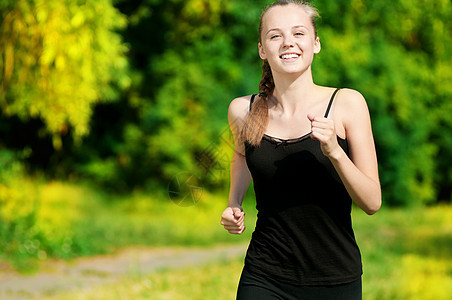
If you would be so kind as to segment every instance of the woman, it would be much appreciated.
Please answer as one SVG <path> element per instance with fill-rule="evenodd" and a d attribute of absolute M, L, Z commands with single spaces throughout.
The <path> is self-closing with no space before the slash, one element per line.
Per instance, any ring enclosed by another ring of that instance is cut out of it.
<path fill-rule="evenodd" d="M 266 8 L 260 19 L 258 52 L 263 61 L 263 73 L 258 95 L 236 98 L 229 105 L 228 118 L 235 142 L 235 149 L 231 165 L 231 184 L 228 206 L 222 214 L 221 223 L 230 234 L 241 234 L 245 229 L 241 203 L 252 178 L 254 183 L 258 213 L 256 228 L 249 245 L 236 299 L 362 299 L 361 282 L 362 269 L 360 252 L 355 240 L 350 217 L 352 200 L 369 215 L 374 213 L 381 207 L 381 193 L 378 175 L 377 161 L 369 114 L 365 100 L 361 94 L 351 89 L 335 89 L 314 84 L 311 69 L 314 54 L 318 54 L 321 48 L 314 21 L 319 14 L 308 4 L 295 1 L 278 1 Z"/>

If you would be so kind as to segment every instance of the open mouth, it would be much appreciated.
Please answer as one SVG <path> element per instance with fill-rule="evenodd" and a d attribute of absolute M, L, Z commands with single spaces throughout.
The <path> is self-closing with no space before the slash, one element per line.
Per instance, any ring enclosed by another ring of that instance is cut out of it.
<path fill-rule="evenodd" d="M 286 61 L 294 60 L 298 58 L 299 56 L 300 58 L 300 54 L 294 53 L 288 53 L 281 55 L 280 58 Z"/>

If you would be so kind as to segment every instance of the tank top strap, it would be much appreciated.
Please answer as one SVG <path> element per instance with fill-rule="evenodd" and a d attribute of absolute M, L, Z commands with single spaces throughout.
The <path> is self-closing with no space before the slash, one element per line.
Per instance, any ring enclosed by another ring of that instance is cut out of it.
<path fill-rule="evenodd" d="M 340 89 L 341 88 L 337 88 L 333 93 L 331 97 L 326 111 L 324 117 L 327 118 L 332 105 L 333 101 L 335 97 L 335 96 Z M 254 101 L 257 94 L 253 94 L 250 100 L 249 111 L 251 111 L 252 105 Z"/>
<path fill-rule="evenodd" d="M 250 100 L 249 111 L 251 111 L 251 108 L 256 96 L 257 96 L 257 94 L 253 94 Z"/>
<path fill-rule="evenodd" d="M 333 93 L 331 97 L 326 111 L 324 117 L 327 118 L 329 114 L 329 112 L 331 108 L 333 101 L 335 97 L 335 96 L 340 89 L 341 88 L 336 88 L 336 89 Z"/>

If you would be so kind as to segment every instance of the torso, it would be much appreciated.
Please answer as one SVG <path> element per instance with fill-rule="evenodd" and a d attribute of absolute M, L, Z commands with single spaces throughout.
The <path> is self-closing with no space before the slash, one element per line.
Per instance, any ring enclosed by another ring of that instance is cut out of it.
<path fill-rule="evenodd" d="M 303 107 L 293 116 L 288 116 L 281 111 L 280 107 L 270 102 L 269 105 L 269 116 L 268 123 L 265 134 L 269 136 L 276 137 L 283 139 L 291 139 L 298 138 L 305 135 L 311 131 L 311 124 L 307 117 L 308 113 L 310 113 L 316 116 L 323 116 L 329 102 L 331 96 L 335 89 L 327 87 L 318 87 L 319 92 L 315 95 L 312 96 L 311 104 Z M 329 116 L 329 117 L 335 121 L 335 127 L 337 135 L 342 139 L 346 138 L 344 122 L 343 121 L 343 113 L 340 108 L 340 92 L 338 92 L 333 103 Z"/>
<path fill-rule="evenodd" d="M 278 128 L 275 124 L 279 124 L 277 119 L 273 119 L 259 146 L 255 147 L 245 143 L 247 165 L 253 177 L 258 213 L 256 228 L 246 256 L 245 263 L 251 270 L 262 275 L 270 276 L 281 281 L 297 285 L 322 285 L 346 283 L 357 279 L 362 273 L 360 252 L 355 240 L 350 217 L 352 201 L 329 159 L 322 154 L 319 142 L 309 138 L 310 127 L 304 131 L 293 131 L 293 135 L 282 134 L 287 131 L 269 131 Z M 323 106 L 321 111 L 317 111 L 316 115 L 323 117 L 332 93 L 330 93 L 325 101 L 318 101 L 318 107 Z M 348 155 L 348 141 L 338 136 L 338 143 Z"/>

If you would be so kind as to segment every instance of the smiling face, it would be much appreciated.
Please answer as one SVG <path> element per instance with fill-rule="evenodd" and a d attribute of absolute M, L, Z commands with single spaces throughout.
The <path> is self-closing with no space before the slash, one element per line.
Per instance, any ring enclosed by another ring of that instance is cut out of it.
<path fill-rule="evenodd" d="M 273 74 L 278 73 L 302 73 L 310 68 L 314 54 L 319 53 L 320 49 L 320 43 L 315 31 L 311 18 L 304 8 L 300 5 L 294 4 L 290 4 L 271 7 L 263 16 L 260 37 L 261 41 L 259 44 L 259 54 L 262 59 L 267 60 L 270 65 Z"/>

